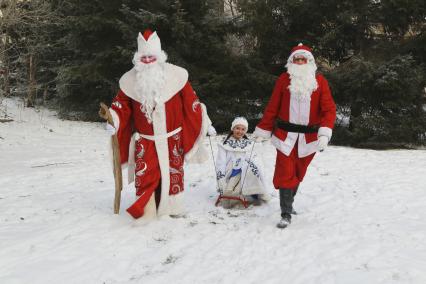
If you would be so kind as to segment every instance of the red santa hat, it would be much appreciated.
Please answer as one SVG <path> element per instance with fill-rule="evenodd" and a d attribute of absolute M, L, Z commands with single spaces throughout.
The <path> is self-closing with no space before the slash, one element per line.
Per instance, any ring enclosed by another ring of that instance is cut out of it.
<path fill-rule="evenodd" d="M 158 57 L 160 57 L 162 53 L 161 44 L 160 38 L 158 36 L 156 32 L 152 32 L 151 30 L 147 29 L 143 34 L 143 35 L 139 32 L 137 40 L 138 44 L 138 53 L 141 55 L 145 55 L 149 56 L 150 55 Z"/>
<path fill-rule="evenodd" d="M 314 61 L 314 58 L 312 53 L 312 49 L 308 46 L 301 43 L 298 44 L 298 45 L 294 47 L 291 51 L 291 53 L 288 59 L 288 62 L 292 62 L 294 57 L 297 56 L 302 56 L 308 59 L 308 61 Z"/>
<path fill-rule="evenodd" d="M 233 121 L 231 125 L 231 130 L 233 130 L 233 128 L 237 125 L 241 125 L 245 127 L 247 132 L 248 126 L 248 121 L 243 117 L 236 117 Z"/>

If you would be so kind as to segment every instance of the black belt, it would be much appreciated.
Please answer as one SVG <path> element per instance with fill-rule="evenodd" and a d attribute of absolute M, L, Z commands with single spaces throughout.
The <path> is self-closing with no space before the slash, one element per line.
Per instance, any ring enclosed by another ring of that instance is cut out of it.
<path fill-rule="evenodd" d="M 317 125 L 301 125 L 295 124 L 288 122 L 280 120 L 276 120 L 276 127 L 288 132 L 303 133 L 317 133 L 319 128 L 319 126 Z"/>

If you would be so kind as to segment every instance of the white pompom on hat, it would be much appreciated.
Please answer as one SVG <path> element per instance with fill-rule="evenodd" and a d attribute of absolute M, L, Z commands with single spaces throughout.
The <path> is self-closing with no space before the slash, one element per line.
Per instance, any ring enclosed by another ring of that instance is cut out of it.
<path fill-rule="evenodd" d="M 233 130 L 236 125 L 241 125 L 245 126 L 247 132 L 248 126 L 248 120 L 247 122 L 246 118 L 242 117 L 236 117 L 233 121 L 231 126 L 231 130 Z"/>

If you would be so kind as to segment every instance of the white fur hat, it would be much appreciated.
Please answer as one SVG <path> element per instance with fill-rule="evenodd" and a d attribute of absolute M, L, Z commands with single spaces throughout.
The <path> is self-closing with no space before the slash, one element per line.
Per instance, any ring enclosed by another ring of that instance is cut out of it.
<path fill-rule="evenodd" d="M 237 125 L 241 125 L 245 126 L 247 132 L 248 126 L 248 120 L 247 122 L 246 118 L 242 117 L 236 117 L 233 121 L 231 126 L 231 130 L 233 130 L 233 128 Z"/>

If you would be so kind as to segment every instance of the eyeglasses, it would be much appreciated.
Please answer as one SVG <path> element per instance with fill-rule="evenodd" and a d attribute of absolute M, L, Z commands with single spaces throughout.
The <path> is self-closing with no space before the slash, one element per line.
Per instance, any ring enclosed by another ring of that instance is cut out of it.
<path fill-rule="evenodd" d="M 293 62 L 296 63 L 307 63 L 307 59 L 303 57 L 295 57 L 294 59 L 293 57 Z"/>

